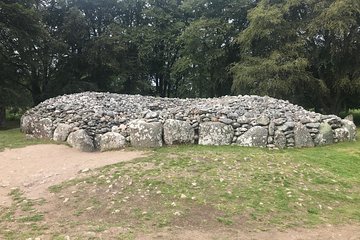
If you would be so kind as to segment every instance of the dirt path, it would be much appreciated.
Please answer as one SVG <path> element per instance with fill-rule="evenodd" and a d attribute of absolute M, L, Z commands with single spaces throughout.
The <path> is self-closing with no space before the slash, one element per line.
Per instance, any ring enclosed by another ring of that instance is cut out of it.
<path fill-rule="evenodd" d="M 195 239 L 200 240 L 223 239 L 253 240 L 329 240 L 360 240 L 360 225 L 350 225 L 336 226 L 328 225 L 310 229 L 299 228 L 293 229 L 289 229 L 282 231 L 276 230 L 272 230 L 260 232 L 230 230 L 222 230 L 207 232 L 188 230 L 178 230 L 170 232 L 161 232 L 139 236 L 135 239 L 142 240 L 153 240 L 157 239 L 180 240 L 190 240 Z"/>
<path fill-rule="evenodd" d="M 47 189 L 48 187 L 72 178 L 76 177 L 79 172 L 103 166 L 117 163 L 123 161 L 128 161 L 143 155 L 142 152 L 117 151 L 100 153 L 101 152 L 89 153 L 81 152 L 67 146 L 63 145 L 45 144 L 47 145 L 36 145 L 18 149 L 7 149 L 0 153 L 0 205 L 7 206 L 11 203 L 8 194 L 12 188 L 18 187 L 24 191 L 26 197 L 31 198 L 29 199 L 44 197 L 49 193 Z"/>

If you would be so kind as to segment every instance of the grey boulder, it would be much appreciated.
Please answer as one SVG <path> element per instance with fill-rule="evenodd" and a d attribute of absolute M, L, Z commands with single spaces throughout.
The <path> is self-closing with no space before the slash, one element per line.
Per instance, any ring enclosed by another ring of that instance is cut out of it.
<path fill-rule="evenodd" d="M 349 130 L 347 128 L 343 127 L 339 128 L 338 128 L 334 130 L 334 134 L 337 141 L 339 142 L 348 141 L 350 139 L 349 135 L 350 137 Z"/>
<path fill-rule="evenodd" d="M 343 127 L 347 129 L 349 133 L 348 139 L 350 140 L 348 141 L 355 141 L 356 139 L 356 132 L 357 134 L 356 125 L 353 123 L 354 122 L 346 119 L 342 119 L 344 120 L 341 120 L 341 122 L 343 126 Z"/>
<path fill-rule="evenodd" d="M 93 141 L 92 141 L 91 137 L 87 134 L 85 130 L 81 129 L 74 132 L 70 133 L 67 139 L 67 143 L 74 148 L 84 152 L 91 152 L 95 150 Z"/>
<path fill-rule="evenodd" d="M 268 135 L 268 130 L 263 127 L 257 126 L 251 128 L 238 138 L 236 143 L 241 146 L 258 147 L 266 147 L 267 143 Z"/>
<path fill-rule="evenodd" d="M 194 141 L 194 130 L 188 122 L 184 121 L 177 120 L 171 119 L 167 119 L 169 120 L 166 120 L 163 127 L 164 131 L 164 140 L 165 144 L 169 145 L 187 143 L 193 143 Z"/>
<path fill-rule="evenodd" d="M 32 134 L 33 132 L 35 119 L 33 117 L 24 115 L 21 117 L 20 124 L 21 128 L 20 128 L 22 132 L 28 134 Z"/>
<path fill-rule="evenodd" d="M 34 137 L 39 138 L 52 139 L 53 133 L 52 127 L 52 123 L 51 119 L 47 118 L 43 118 L 33 124 L 33 130 L 32 135 L 33 133 Z"/>
<path fill-rule="evenodd" d="M 315 139 L 314 138 L 315 145 L 326 145 L 334 143 L 333 132 L 331 127 L 332 126 L 325 122 L 323 123 L 321 123 L 319 127 L 319 132 Z"/>
<path fill-rule="evenodd" d="M 301 148 L 302 147 L 314 147 L 314 143 L 312 139 L 311 135 L 307 128 L 302 124 L 300 123 L 296 123 L 294 129 L 294 133 L 295 147 Z"/>
<path fill-rule="evenodd" d="M 232 126 L 228 125 L 218 122 L 204 122 L 206 123 L 201 123 L 199 129 L 199 144 L 202 145 L 227 145 L 231 144 L 234 135 L 234 131 Z"/>
<path fill-rule="evenodd" d="M 282 149 L 286 147 L 286 138 L 285 134 L 281 131 L 277 130 L 276 132 L 275 130 L 274 139 L 274 145 L 278 148 Z"/>
<path fill-rule="evenodd" d="M 109 132 L 100 136 L 98 147 L 100 151 L 104 151 L 117 150 L 122 148 L 126 146 L 125 145 L 126 141 L 124 136 L 118 133 L 114 132 Z"/>
<path fill-rule="evenodd" d="M 56 128 L 53 135 L 53 140 L 56 141 L 64 142 L 66 141 L 68 136 L 72 129 L 72 126 L 68 124 L 66 124 L 60 123 Z"/>
<path fill-rule="evenodd" d="M 137 147 L 161 147 L 162 145 L 162 124 L 158 122 L 153 122 L 149 123 L 144 121 L 145 120 L 134 120 L 129 123 L 130 135 L 130 141 L 132 146 Z"/>

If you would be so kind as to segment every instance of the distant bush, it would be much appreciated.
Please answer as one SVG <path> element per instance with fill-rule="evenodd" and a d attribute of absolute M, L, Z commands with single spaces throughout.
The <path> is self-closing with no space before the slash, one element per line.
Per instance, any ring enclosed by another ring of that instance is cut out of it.
<path fill-rule="evenodd" d="M 359 127 L 360 127 L 360 109 L 351 109 L 347 112 L 342 112 L 340 113 L 340 117 L 344 118 L 345 117 L 350 114 L 352 114 L 354 119 L 354 123 Z"/>
<path fill-rule="evenodd" d="M 6 120 L 11 121 L 19 121 L 21 117 L 26 110 L 26 109 L 19 108 L 13 107 L 6 109 Z"/>

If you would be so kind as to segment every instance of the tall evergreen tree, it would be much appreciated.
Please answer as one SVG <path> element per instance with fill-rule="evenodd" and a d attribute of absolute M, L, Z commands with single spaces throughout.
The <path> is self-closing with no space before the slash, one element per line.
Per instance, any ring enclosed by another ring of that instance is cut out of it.
<path fill-rule="evenodd" d="M 247 92 L 285 98 L 309 107 L 313 107 L 328 113 L 338 113 L 344 106 L 345 100 L 350 88 L 353 93 L 360 91 L 358 81 L 359 61 L 357 52 L 359 52 L 359 2 L 355 0 L 291 1 L 271 1 L 261 0 L 249 14 L 249 27 L 239 34 L 238 41 L 244 47 L 243 58 L 232 68 L 235 78 L 233 88 L 234 92 L 239 93 Z"/>

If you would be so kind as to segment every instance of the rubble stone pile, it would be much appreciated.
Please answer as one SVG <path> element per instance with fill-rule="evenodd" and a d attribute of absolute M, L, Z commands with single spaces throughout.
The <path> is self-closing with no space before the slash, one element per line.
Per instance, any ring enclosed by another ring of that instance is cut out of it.
<path fill-rule="evenodd" d="M 86 92 L 60 96 L 46 100 L 25 113 L 21 120 L 21 127 L 22 131 L 37 138 L 46 138 L 58 141 L 65 141 L 72 146 L 82 151 L 104 151 L 123 148 L 128 145 L 139 147 L 159 147 L 163 145 L 184 144 L 219 145 L 234 145 L 254 147 L 282 148 L 291 147 L 311 147 L 345 141 L 354 141 L 356 137 L 356 127 L 353 122 L 334 115 L 321 115 L 285 101 L 269 97 L 251 96 L 226 96 L 218 98 L 192 99 L 163 98 L 146 96 L 93 92 Z"/>

